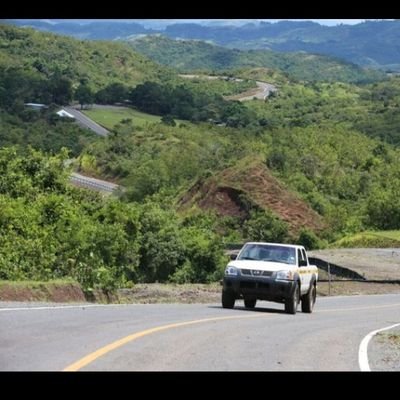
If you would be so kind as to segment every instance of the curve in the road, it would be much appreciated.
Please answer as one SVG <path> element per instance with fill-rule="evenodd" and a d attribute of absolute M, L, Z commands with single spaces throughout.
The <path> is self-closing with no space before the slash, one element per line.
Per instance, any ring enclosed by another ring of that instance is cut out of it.
<path fill-rule="evenodd" d="M 257 89 L 250 95 L 248 95 L 249 90 L 239 94 L 225 97 L 228 100 L 232 100 L 234 99 L 240 101 L 246 101 L 256 99 L 264 100 L 273 92 L 277 92 L 277 87 L 269 83 L 261 81 L 256 81 Z M 227 79 L 227 76 L 214 76 L 204 75 L 180 74 L 179 76 L 187 79 L 202 78 L 211 80 L 222 79 Z M 240 78 L 231 78 L 237 82 L 241 82 L 244 80 Z"/>
<path fill-rule="evenodd" d="M 103 356 L 117 349 L 126 344 L 148 335 L 162 331 L 198 324 L 216 321 L 222 321 L 236 319 L 265 317 L 269 314 L 258 314 L 254 315 L 229 316 L 208 318 L 181 322 L 163 325 L 137 332 L 124 337 L 105 346 L 100 348 L 66 367 L 63 371 L 75 372 L 80 370 Z M 384 330 L 390 329 L 400 324 L 396 324 L 389 327 L 377 330 L 370 333 L 361 343 L 359 353 L 359 363 L 361 371 L 369 371 L 368 360 L 366 353 L 368 342 L 374 334 Z M 353 307 L 341 309 L 320 310 L 319 313 L 326 313 L 342 311 L 353 311 L 370 310 L 372 307 L 364 307 Z M 385 308 L 400 307 L 399 303 L 387 305 L 389 304 L 376 306 L 373 308 Z M 366 365 L 368 369 L 364 369 Z"/>
<path fill-rule="evenodd" d="M 74 370 L 113 371 L 117 370 L 144 371 L 359 371 L 359 348 L 365 334 L 400 321 L 400 294 L 369 296 L 340 296 L 319 298 L 315 312 L 311 314 L 298 313 L 294 316 L 286 315 L 279 304 L 260 302 L 260 306 L 253 310 L 248 310 L 240 303 L 232 310 L 225 310 L 218 304 L 203 305 L 199 304 L 132 305 L 87 307 L 79 305 L 75 307 L 40 308 L 36 305 L 5 303 L 0 304 L 0 336 L 0 370 Z M 376 353 L 369 344 L 369 363 L 374 361 Z"/>
<path fill-rule="evenodd" d="M 217 317 L 182 322 L 164 325 L 141 331 L 127 336 L 101 348 L 66 367 L 63 371 L 75 372 L 79 370 L 106 354 L 128 343 L 140 338 L 154 333 L 184 326 L 223 320 L 250 318 L 255 318 L 264 316 L 266 315 L 248 315 L 244 316 L 239 316 Z"/>
<path fill-rule="evenodd" d="M 392 329 L 398 326 L 400 326 L 400 323 L 398 323 L 393 325 L 372 331 L 365 336 L 361 342 L 359 349 L 359 362 L 360 370 L 370 372 L 371 370 L 369 365 L 368 356 L 368 345 L 370 341 L 377 333 Z"/>

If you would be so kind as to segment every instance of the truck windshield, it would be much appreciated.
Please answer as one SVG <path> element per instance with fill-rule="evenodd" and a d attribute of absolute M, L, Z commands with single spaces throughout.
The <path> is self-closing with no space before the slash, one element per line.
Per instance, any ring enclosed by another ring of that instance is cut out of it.
<path fill-rule="evenodd" d="M 264 261 L 277 262 L 289 264 L 296 264 L 295 253 L 295 248 L 288 247 L 284 246 L 274 245 L 252 244 L 246 244 L 244 248 L 241 251 L 237 259 L 238 260 L 253 260 Z"/>

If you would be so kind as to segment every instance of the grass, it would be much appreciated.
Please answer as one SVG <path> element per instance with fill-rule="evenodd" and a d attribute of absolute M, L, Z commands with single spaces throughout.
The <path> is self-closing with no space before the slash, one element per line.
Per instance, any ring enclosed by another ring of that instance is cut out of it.
<path fill-rule="evenodd" d="M 379 332 L 377 335 L 382 342 L 388 342 L 399 347 L 400 347 L 400 333 L 394 332 Z"/>
<path fill-rule="evenodd" d="M 137 111 L 133 109 L 125 107 L 119 108 L 103 108 L 99 109 L 83 110 L 83 113 L 89 117 L 99 124 L 110 130 L 114 128 L 114 126 L 121 122 L 121 120 L 127 119 L 131 119 L 134 126 L 142 126 L 148 123 L 157 123 L 161 121 L 161 117 Z"/>
<path fill-rule="evenodd" d="M 336 248 L 340 247 L 349 248 L 355 248 L 359 247 L 364 248 L 383 248 L 400 247 L 400 230 L 392 231 L 368 231 L 362 232 L 352 235 L 347 236 L 333 243 L 330 247 Z"/>
<path fill-rule="evenodd" d="M 370 233 L 370 234 L 378 236 L 392 239 L 400 241 L 400 230 L 394 230 L 392 231 L 385 231 L 367 232 Z"/>

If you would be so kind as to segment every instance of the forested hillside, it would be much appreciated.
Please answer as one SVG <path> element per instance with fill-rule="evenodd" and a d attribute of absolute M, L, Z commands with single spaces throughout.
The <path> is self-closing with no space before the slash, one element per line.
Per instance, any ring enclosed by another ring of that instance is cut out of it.
<path fill-rule="evenodd" d="M 161 64 L 173 67 L 182 71 L 205 70 L 227 70 L 242 67 L 263 67 L 280 70 L 288 75 L 292 79 L 312 81 L 335 81 L 363 83 L 384 79 L 385 75 L 376 71 L 366 70 L 356 65 L 331 57 L 313 54 L 301 53 L 279 53 L 268 50 L 260 51 L 251 50 L 245 51 L 224 48 L 200 41 L 180 40 L 174 40 L 157 35 L 142 37 L 129 41 L 134 49 Z"/>
<path fill-rule="evenodd" d="M 174 72 L 155 63 L 135 52 L 127 44 L 119 42 L 84 41 L 49 33 L 40 32 L 27 28 L 23 29 L 3 24 L 0 28 L 0 59 L 1 77 L 6 72 L 20 74 L 21 85 L 28 79 L 38 84 L 44 81 L 51 87 L 42 90 L 48 95 L 52 85 L 56 85 L 60 78 L 75 87 L 80 83 L 89 82 L 92 89 L 97 90 L 113 82 L 123 83 L 127 85 L 135 85 L 149 80 L 158 82 L 167 80 L 174 76 Z"/>
<path fill-rule="evenodd" d="M 322 236 L 330 239 L 345 232 L 354 232 L 371 227 L 383 229 L 400 229 L 400 219 L 392 217 L 400 205 L 397 195 L 400 179 L 399 150 L 334 122 L 302 127 L 293 126 L 269 128 L 250 126 L 243 128 L 221 128 L 208 124 L 194 125 L 184 124 L 174 127 L 163 124 L 156 124 L 143 128 L 135 128 L 130 134 L 126 126 L 116 127 L 115 134 L 105 140 L 88 146 L 81 159 L 83 170 L 88 169 L 107 176 L 118 177 L 127 188 L 125 195 L 126 200 L 143 201 L 147 196 L 159 193 L 168 193 L 179 199 L 197 182 L 199 194 L 205 179 L 218 173 L 232 167 L 242 171 L 249 160 L 259 159 L 285 187 L 298 194 L 312 208 L 324 218 L 327 229 Z M 254 191 L 247 189 L 248 174 L 244 173 L 229 182 L 217 182 L 219 186 L 234 189 L 245 195 L 240 202 L 246 213 L 237 212 L 236 219 L 227 218 L 235 229 L 224 231 L 228 235 L 246 236 L 242 228 L 251 211 L 258 211 L 257 193 L 261 190 L 254 184 Z M 283 209 L 281 214 L 275 210 L 274 214 L 281 219 L 288 211 Z M 202 203 L 201 197 L 191 204 Z M 190 213 L 198 214 L 195 206 Z M 293 233 L 289 228 L 288 234 Z"/>
<path fill-rule="evenodd" d="M 105 200 L 95 193 L 73 188 L 68 184 L 68 173 L 63 166 L 67 156 L 65 152 L 50 158 L 37 151 L 29 151 L 21 158 L 12 147 L 0 150 L 0 280 L 46 280 L 66 277 L 76 279 L 87 292 L 98 286 L 109 290 L 135 282 L 174 279 L 198 282 L 217 279 L 221 272 L 224 262 L 221 239 L 211 232 L 207 232 L 189 222 L 185 224 L 171 208 L 167 200 L 162 204 L 148 201 L 141 204 L 126 204 L 114 199 Z M 181 271 L 185 271 L 184 278 L 179 278 Z"/>
<path fill-rule="evenodd" d="M 0 25 L 0 113 L 2 121 L 0 125 L 0 145 L 19 144 L 24 147 L 29 144 L 35 148 L 57 153 L 64 145 L 71 150 L 71 155 L 78 155 L 88 141 L 97 139 L 73 123 L 55 115 L 56 108 L 74 101 L 107 104 L 132 100 L 140 109 L 160 115 L 172 114 L 175 118 L 179 117 L 196 120 L 204 120 L 218 116 L 210 110 L 215 106 L 221 115 L 226 114 L 227 102 L 223 102 L 222 95 L 234 94 L 254 85 L 254 81 L 236 83 L 219 80 L 204 82 L 189 81 L 179 77 L 176 72 L 153 62 L 133 51 L 127 44 L 112 42 L 88 42 L 33 30 L 16 28 L 8 25 Z M 44 103 L 50 107 L 39 112 L 25 107 L 24 103 Z M 170 96 L 180 105 L 171 108 Z M 150 99 L 146 90 L 151 91 Z"/>

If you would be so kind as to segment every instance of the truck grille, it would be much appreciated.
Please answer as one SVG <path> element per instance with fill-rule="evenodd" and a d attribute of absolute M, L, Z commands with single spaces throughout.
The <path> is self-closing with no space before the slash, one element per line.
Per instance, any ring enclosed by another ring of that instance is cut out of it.
<path fill-rule="evenodd" d="M 253 270 L 244 269 L 241 269 L 241 273 L 242 275 L 259 276 L 270 276 L 272 275 L 272 271 Z"/>

